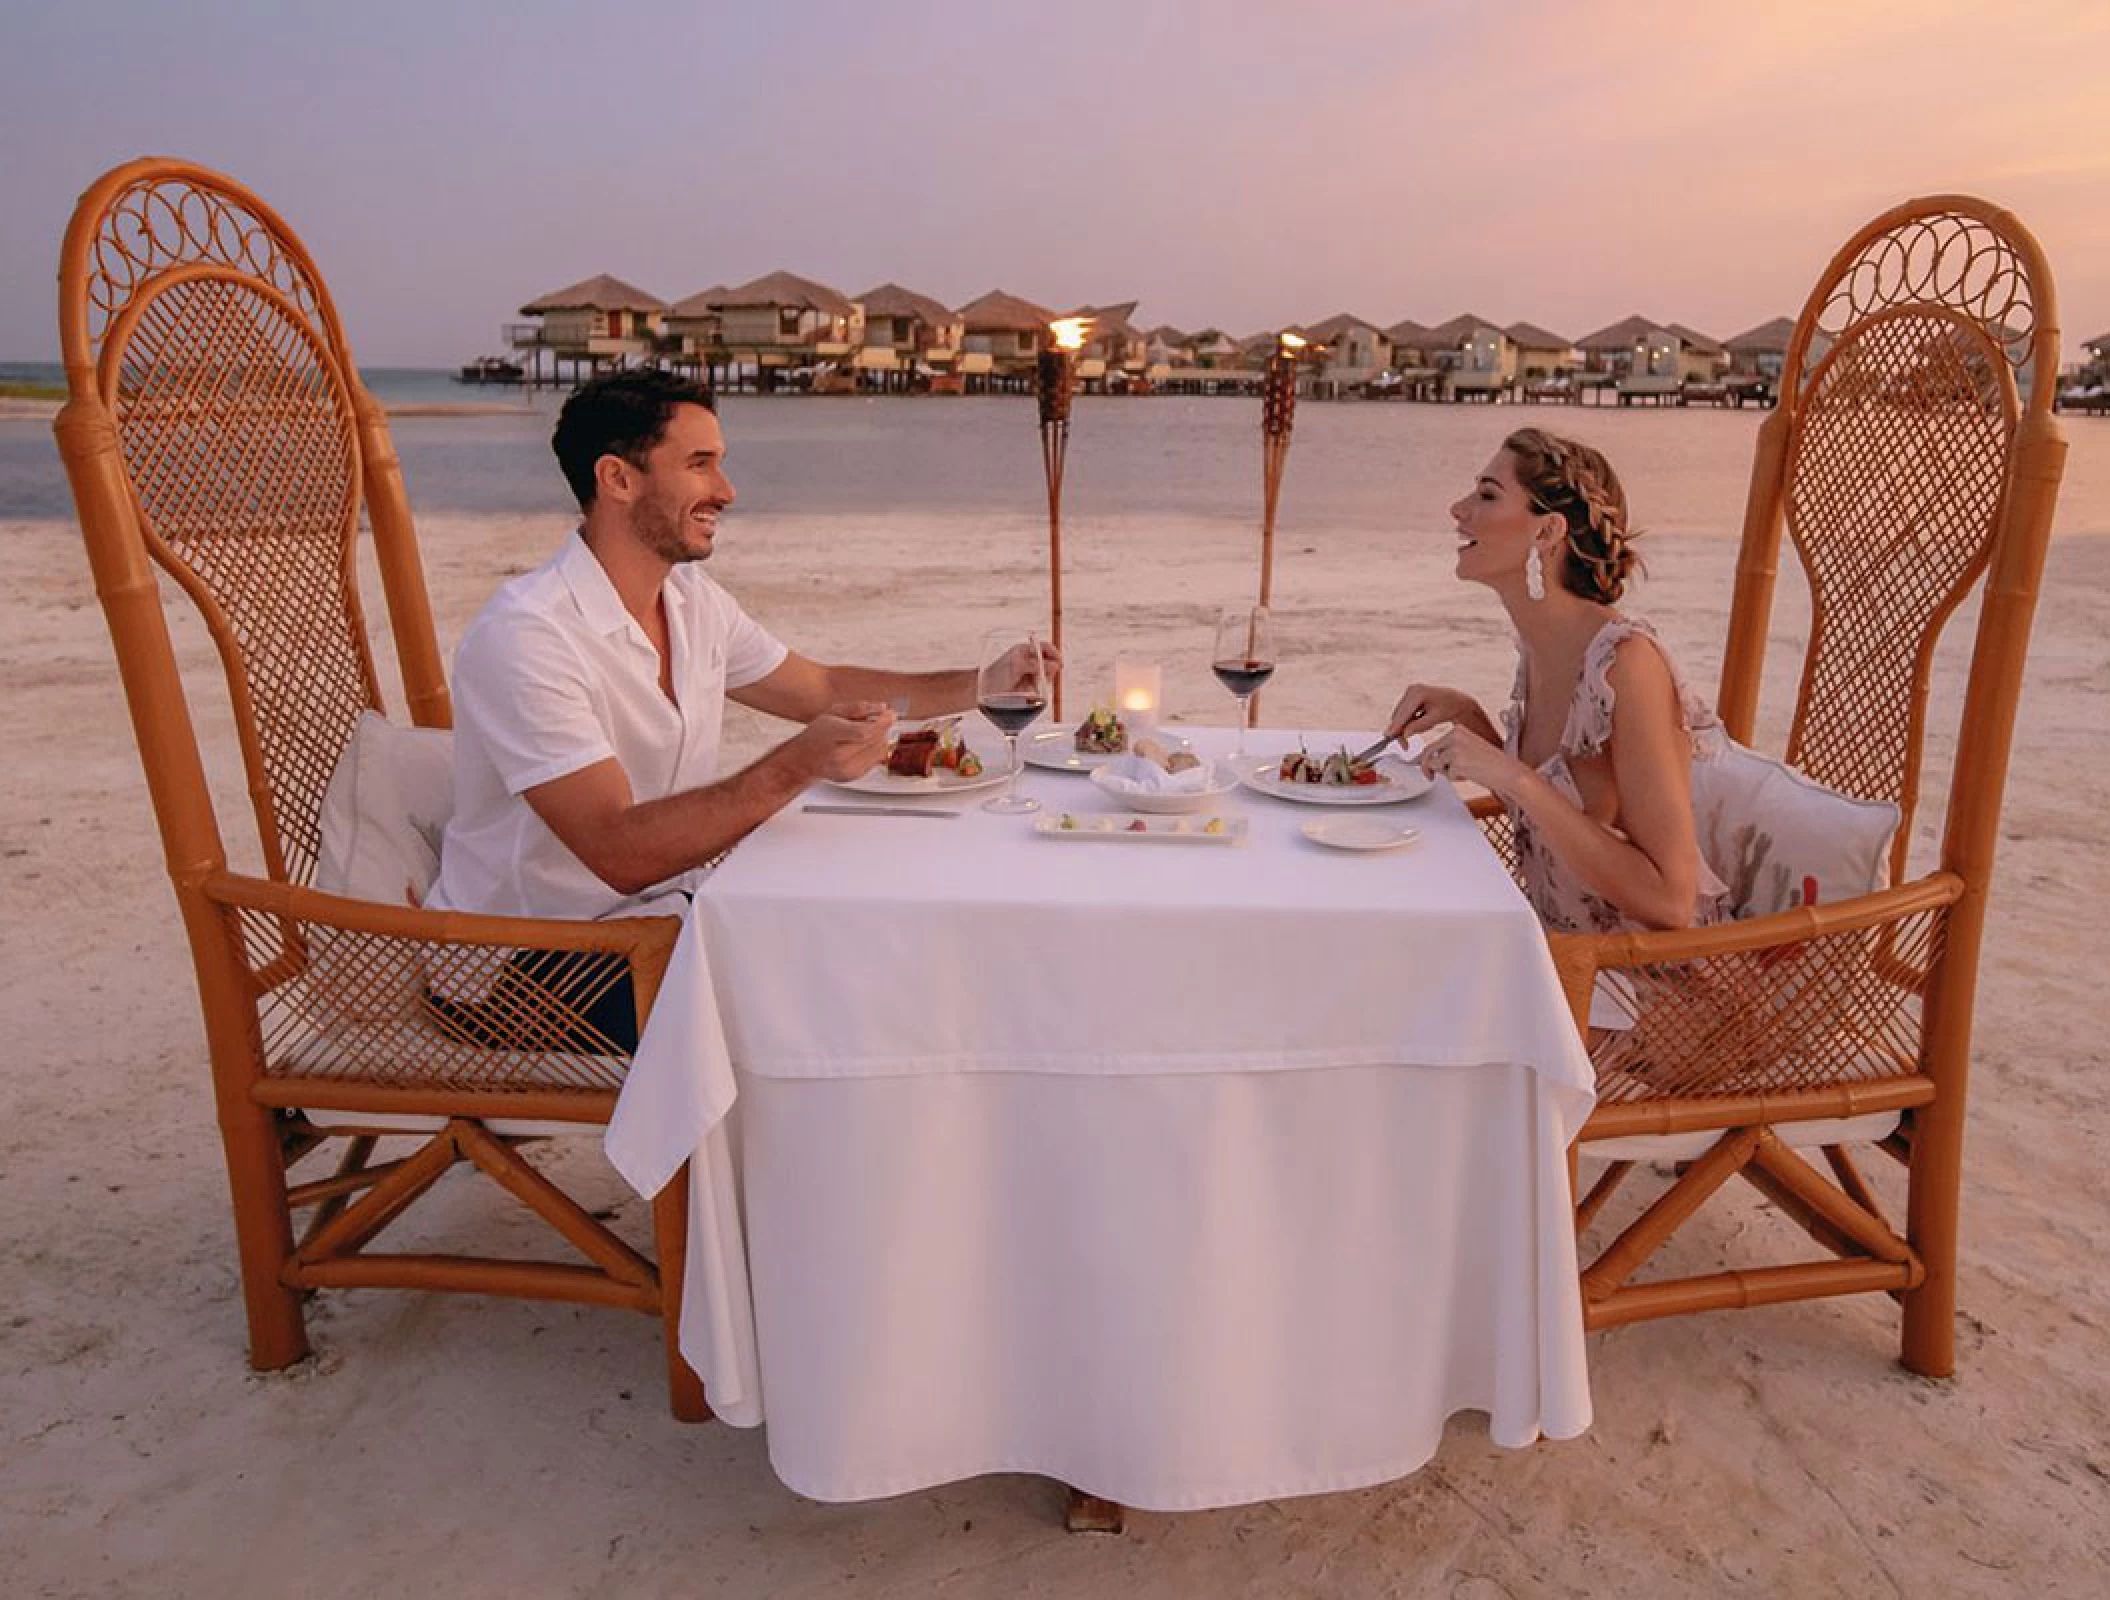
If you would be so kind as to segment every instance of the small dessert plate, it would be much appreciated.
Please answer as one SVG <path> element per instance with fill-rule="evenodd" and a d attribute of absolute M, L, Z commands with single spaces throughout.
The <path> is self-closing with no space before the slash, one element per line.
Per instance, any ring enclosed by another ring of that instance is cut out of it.
<path fill-rule="evenodd" d="M 1301 831 L 1306 838 L 1326 847 L 1354 851 L 1383 851 L 1407 845 L 1418 839 L 1418 831 L 1375 816 L 1351 815 L 1315 819 L 1302 825 Z"/>

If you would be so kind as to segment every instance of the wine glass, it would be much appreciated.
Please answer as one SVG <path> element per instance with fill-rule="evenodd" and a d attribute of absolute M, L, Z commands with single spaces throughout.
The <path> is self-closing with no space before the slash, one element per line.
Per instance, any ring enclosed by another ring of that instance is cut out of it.
<path fill-rule="evenodd" d="M 1224 607 L 1219 618 L 1211 664 L 1215 676 L 1238 701 L 1237 746 L 1231 759 L 1238 761 L 1246 755 L 1244 738 L 1250 698 L 1275 673 L 1276 657 L 1269 609 L 1265 606 L 1235 605 Z"/>
<path fill-rule="evenodd" d="M 982 809 L 1003 814 L 1021 814 L 1039 810 L 1039 801 L 1018 793 L 1020 762 L 1017 747 L 1018 735 L 1045 711 L 1049 695 L 1046 664 L 1036 635 L 1029 631 L 1001 628 L 983 635 L 976 686 L 977 709 L 1005 736 L 1011 777 L 1000 795 L 985 802 Z"/>

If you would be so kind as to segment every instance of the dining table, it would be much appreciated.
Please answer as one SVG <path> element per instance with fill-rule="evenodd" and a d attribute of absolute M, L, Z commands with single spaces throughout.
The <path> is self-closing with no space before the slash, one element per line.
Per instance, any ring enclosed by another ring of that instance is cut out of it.
<path fill-rule="evenodd" d="M 982 810 L 991 790 L 938 779 L 817 787 L 747 837 L 699 887 L 605 1138 L 611 1163 L 644 1196 L 687 1171 L 689 1210 L 679 1341 L 724 1422 L 765 1426 L 771 1467 L 792 1490 L 821 1501 L 871 1500 L 992 1473 L 1038 1473 L 1130 1507 L 1181 1511 L 1361 1487 L 1405 1476 L 1432 1459 L 1453 1414 L 1479 1411 L 1500 1446 L 1577 1436 L 1591 1421 L 1567 1153 L 1593 1104 L 1593 1077 L 1535 915 L 1450 784 L 1393 761 L 1385 783 L 1359 796 L 1260 792 L 1281 752 L 1362 747 L 1370 731 L 1248 730 L 1235 773 L 1230 728 L 1171 727 L 1230 786 L 1187 814 L 1138 817 L 1082 772 L 1027 767 L 1020 784 L 1042 807 L 1026 817 Z"/>

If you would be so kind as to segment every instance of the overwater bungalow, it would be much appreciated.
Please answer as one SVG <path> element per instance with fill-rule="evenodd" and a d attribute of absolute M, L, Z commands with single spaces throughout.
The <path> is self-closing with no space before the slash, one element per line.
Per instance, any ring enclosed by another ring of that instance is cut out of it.
<path fill-rule="evenodd" d="M 1438 368 L 1447 375 L 1447 398 L 1492 401 L 1508 391 L 1518 376 L 1518 349 L 1502 324 L 1468 312 L 1428 329 L 1429 349 Z"/>
<path fill-rule="evenodd" d="M 1362 390 L 1378 378 L 1391 366 L 1391 347 L 1380 325 L 1344 312 L 1296 330 L 1321 349 L 1314 374 L 1315 389 L 1322 393 L 1340 394 Z"/>
<path fill-rule="evenodd" d="M 1635 314 L 1576 341 L 1585 361 L 1584 383 L 1610 387 L 1621 403 L 1683 403 L 1688 385 L 1718 385 L 1729 358 L 1721 343 L 1681 324 L 1657 322 Z"/>
<path fill-rule="evenodd" d="M 1048 325 L 1057 317 L 1052 310 L 995 288 L 958 309 L 965 339 L 959 367 L 972 387 L 1030 389 L 1036 380 L 1035 361 L 1048 336 Z"/>
<path fill-rule="evenodd" d="M 1795 324 L 1792 318 L 1777 317 L 1741 333 L 1725 342 L 1728 364 L 1723 380 L 1738 405 L 1750 399 L 1768 405 L 1774 400 Z"/>
<path fill-rule="evenodd" d="M 719 283 L 675 302 L 665 315 L 661 355 L 672 366 L 693 371 L 700 377 L 715 380 L 715 360 L 723 355 L 722 318 L 716 303 L 728 291 L 726 286 Z"/>
<path fill-rule="evenodd" d="M 1568 380 L 1581 364 L 1581 357 L 1570 339 L 1528 322 L 1520 321 L 1511 324 L 1504 330 L 1515 350 L 1517 376 L 1527 388 L 1533 384 L 1548 384 Z"/>
<path fill-rule="evenodd" d="M 2101 414 L 2110 411 L 2110 332 L 2083 342 L 2084 359 L 2060 389 L 2057 401 L 2059 409 Z"/>
<path fill-rule="evenodd" d="M 1088 319 L 1085 341 L 1079 352 L 1076 374 L 1092 390 L 1123 390 L 1142 379 L 1148 364 L 1148 339 L 1131 321 L 1138 302 L 1134 301 L 1101 306 L 1085 305 L 1063 314 L 1067 316 Z"/>
<path fill-rule="evenodd" d="M 661 299 L 609 274 L 601 274 L 538 297 L 520 308 L 520 315 L 534 320 L 507 326 L 506 342 L 522 354 L 529 383 L 562 382 L 564 363 L 570 363 L 572 382 L 655 354 L 668 305 Z M 547 376 L 542 370 L 545 356 L 548 360 Z"/>
<path fill-rule="evenodd" d="M 712 307 L 721 317 L 722 355 L 736 380 L 751 371 L 759 390 L 772 391 L 786 374 L 828 363 L 847 379 L 848 363 L 864 342 L 864 308 L 832 287 L 780 269 L 711 296 Z"/>
<path fill-rule="evenodd" d="M 913 387 L 925 371 L 934 376 L 954 374 L 964 347 L 965 325 L 961 316 L 936 299 L 888 282 L 854 297 L 864 312 L 864 345 L 856 357 L 859 369 L 881 388 L 903 390 Z"/>
<path fill-rule="evenodd" d="M 1413 320 L 1402 320 L 1383 330 L 1391 356 L 1391 370 L 1398 381 L 1400 397 L 1418 400 L 1441 399 L 1444 371 L 1437 359 L 1439 341 L 1431 329 Z"/>

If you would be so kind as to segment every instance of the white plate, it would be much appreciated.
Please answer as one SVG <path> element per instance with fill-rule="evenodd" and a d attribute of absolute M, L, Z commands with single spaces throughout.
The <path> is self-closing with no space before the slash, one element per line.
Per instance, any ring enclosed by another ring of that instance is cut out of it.
<path fill-rule="evenodd" d="M 950 770 L 940 769 L 925 777 L 909 777 L 890 773 L 882 765 L 857 778 L 849 780 L 822 780 L 831 786 L 858 793 L 895 796 L 961 793 L 985 788 L 1008 781 L 1012 770 L 1004 765 L 1003 747 L 968 739 L 966 745 L 983 763 L 983 772 L 977 777 L 962 778 Z"/>
<path fill-rule="evenodd" d="M 1126 753 L 1079 753 L 1075 747 L 1073 728 L 1057 728 L 1038 731 L 1022 738 L 1019 746 L 1022 759 L 1028 765 L 1043 769 L 1084 773 L 1092 771 Z"/>
<path fill-rule="evenodd" d="M 1384 851 L 1408 844 L 1418 838 L 1418 830 L 1400 826 L 1382 818 L 1361 816 L 1343 816 L 1314 819 L 1303 824 L 1300 831 L 1308 839 L 1323 846 L 1350 851 Z"/>
<path fill-rule="evenodd" d="M 1110 799 L 1137 812 L 1165 815 L 1191 813 L 1212 808 L 1239 785 L 1239 771 L 1229 763 L 1219 762 L 1211 767 L 1212 786 L 1199 790 L 1148 791 L 1122 786 L 1117 778 L 1103 767 L 1090 773 L 1092 783 Z"/>
<path fill-rule="evenodd" d="M 1434 780 L 1422 772 L 1419 767 L 1390 756 L 1380 757 L 1375 765 L 1384 782 L 1366 786 L 1317 784 L 1282 780 L 1279 776 L 1280 756 L 1247 767 L 1241 775 L 1243 783 L 1261 794 L 1301 803 L 1328 806 L 1369 806 L 1395 803 L 1416 798 L 1432 789 Z"/>
<path fill-rule="evenodd" d="M 1043 813 L 1033 822 L 1033 831 L 1041 836 L 1060 839 L 1091 839 L 1205 845 L 1235 844 L 1246 836 L 1249 822 L 1243 817 L 1153 816 L 1095 813 Z M 1208 831 L 1211 823 L 1221 823 L 1217 831 Z"/>

